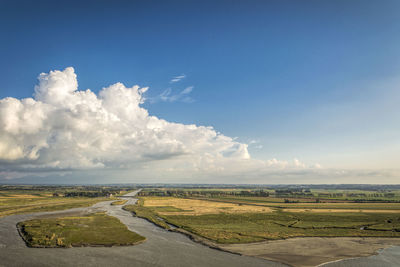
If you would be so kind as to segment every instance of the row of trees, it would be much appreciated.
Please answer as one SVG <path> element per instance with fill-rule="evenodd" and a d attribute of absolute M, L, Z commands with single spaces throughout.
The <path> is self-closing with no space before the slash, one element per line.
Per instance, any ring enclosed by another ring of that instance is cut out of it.
<path fill-rule="evenodd" d="M 119 191 L 112 191 L 106 190 L 108 191 L 78 191 L 66 192 L 63 194 L 65 198 L 66 197 L 88 197 L 92 198 L 99 197 L 110 197 L 114 195 L 119 193 Z"/>
<path fill-rule="evenodd" d="M 148 191 L 144 190 L 139 193 L 139 196 L 161 196 L 184 197 L 189 197 L 193 196 L 202 197 L 211 197 L 234 196 L 248 196 L 265 197 L 269 197 L 269 192 L 261 190 L 247 191 L 248 190 L 236 191 L 227 191 L 205 190 L 195 190 L 191 191 L 185 190 L 154 190 Z"/>

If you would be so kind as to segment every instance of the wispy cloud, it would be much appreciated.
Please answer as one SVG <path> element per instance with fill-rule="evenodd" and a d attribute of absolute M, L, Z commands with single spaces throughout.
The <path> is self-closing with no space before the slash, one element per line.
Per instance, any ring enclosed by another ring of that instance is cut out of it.
<path fill-rule="evenodd" d="M 264 146 L 260 144 L 260 141 L 256 140 L 250 140 L 248 143 L 248 145 L 252 147 L 253 148 L 258 149 L 262 149 L 263 147 Z"/>
<path fill-rule="evenodd" d="M 166 102 L 174 102 L 178 101 L 188 103 L 194 102 L 194 99 L 188 95 L 193 91 L 194 86 L 189 86 L 184 89 L 178 93 L 177 94 L 173 94 L 173 92 L 171 88 L 169 88 L 165 90 L 158 96 L 153 98 L 149 98 L 150 102 L 152 103 L 161 102 L 159 101 Z"/>
<path fill-rule="evenodd" d="M 173 77 L 170 81 L 170 83 L 175 83 L 180 81 L 186 77 L 187 76 L 183 74 L 178 76 Z"/>

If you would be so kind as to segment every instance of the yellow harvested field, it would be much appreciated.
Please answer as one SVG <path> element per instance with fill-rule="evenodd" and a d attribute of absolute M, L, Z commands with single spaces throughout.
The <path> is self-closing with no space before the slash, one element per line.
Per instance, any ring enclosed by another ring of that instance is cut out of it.
<path fill-rule="evenodd" d="M 338 213 L 358 213 L 356 212 L 363 213 L 399 213 L 400 215 L 400 210 L 388 210 L 364 209 L 303 209 L 295 208 L 297 209 L 292 209 L 288 208 L 290 209 L 282 209 L 282 211 L 289 212 L 304 212 L 323 213 L 331 212 Z"/>
<path fill-rule="evenodd" d="M 156 211 L 161 215 L 198 215 L 207 214 L 230 213 L 241 213 L 264 212 L 270 212 L 275 211 L 268 207 L 235 204 L 231 203 L 215 202 L 211 201 L 190 199 L 174 198 L 155 198 L 144 198 L 144 207 L 172 207 L 182 210 L 180 211 Z"/>
<path fill-rule="evenodd" d="M 24 194 L 20 194 L 16 195 L 11 195 L 8 197 L 6 198 L 43 198 L 43 196 L 32 195 Z"/>

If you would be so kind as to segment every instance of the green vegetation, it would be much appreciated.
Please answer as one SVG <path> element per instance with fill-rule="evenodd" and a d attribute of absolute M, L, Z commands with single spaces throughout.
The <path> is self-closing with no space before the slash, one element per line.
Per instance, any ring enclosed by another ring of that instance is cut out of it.
<path fill-rule="evenodd" d="M 187 210 L 186 210 L 172 206 L 160 206 L 152 208 L 153 211 L 156 212 L 176 212 L 189 211 Z"/>
<path fill-rule="evenodd" d="M 268 198 L 269 202 L 295 203 L 300 202 L 357 202 L 400 203 L 400 185 L 298 185 L 276 185 L 264 186 L 263 185 L 243 186 L 220 187 L 216 186 L 178 187 L 164 187 L 146 188 L 139 193 L 139 196 L 161 196 L 207 198 Z"/>
<path fill-rule="evenodd" d="M 137 216 L 145 219 L 165 229 L 170 229 L 169 225 L 159 216 L 151 209 L 144 207 L 143 206 L 143 200 L 139 200 L 137 204 L 135 205 L 127 205 L 123 207 L 123 209 L 132 212 Z"/>
<path fill-rule="evenodd" d="M 0 197 L 5 196 L 12 194 L 22 194 L 47 195 L 51 196 L 72 197 L 103 197 L 118 196 L 132 191 L 137 188 L 133 186 L 96 186 L 92 185 L 82 186 L 61 186 L 39 185 L 0 185 Z"/>
<path fill-rule="evenodd" d="M 129 200 L 125 200 L 121 199 L 116 201 L 115 201 L 110 204 L 112 205 L 123 205 Z"/>
<path fill-rule="evenodd" d="M 132 245 L 144 240 L 145 238 L 133 232 L 129 231 L 127 227 L 116 218 L 100 213 L 77 217 L 50 218 L 29 220 L 18 224 L 21 233 L 28 246 L 33 247 L 62 247 L 97 246 L 115 246 Z"/>
<path fill-rule="evenodd" d="M 400 214 L 393 215 L 377 214 L 365 214 L 361 213 L 343 214 L 338 213 L 332 214 L 298 213 L 274 212 L 272 213 L 214 214 L 191 216 L 175 215 L 177 216 L 163 216 L 167 221 L 188 231 L 220 243 L 243 243 L 254 242 L 271 239 L 278 239 L 296 237 L 327 237 L 350 236 L 377 237 L 400 237 Z"/>
<path fill-rule="evenodd" d="M 382 203 L 334 202 L 318 203 L 314 202 L 289 202 L 273 197 L 271 202 L 269 197 L 235 196 L 205 197 L 186 197 L 182 198 L 164 197 L 148 197 L 142 197 L 137 205 L 130 206 L 130 210 L 135 212 L 139 217 L 143 217 L 163 227 L 169 229 L 165 225 L 171 224 L 192 233 L 220 243 L 246 243 L 259 241 L 297 237 L 400 237 L 400 203 Z M 239 204 L 239 206 L 225 207 L 219 207 L 223 203 Z M 259 207 L 269 207 L 270 209 L 263 210 Z M 188 208 L 194 209 L 190 212 Z"/>

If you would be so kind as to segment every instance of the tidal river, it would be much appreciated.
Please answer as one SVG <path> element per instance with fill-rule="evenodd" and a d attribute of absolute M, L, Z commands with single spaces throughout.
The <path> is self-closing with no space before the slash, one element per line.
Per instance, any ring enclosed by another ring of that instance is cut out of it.
<path fill-rule="evenodd" d="M 184 235 L 162 229 L 143 219 L 135 217 L 129 212 L 122 210 L 120 206 L 111 206 L 109 201 L 96 204 L 88 208 L 78 208 L 65 211 L 35 213 L 31 214 L 14 215 L 0 218 L 0 266 L 186 266 L 258 266 L 286 266 L 286 265 L 252 257 L 237 255 L 209 248 L 203 245 L 194 242 Z M 147 238 L 145 242 L 134 246 L 116 247 L 90 247 L 68 248 L 28 248 L 19 235 L 15 224 L 19 222 L 43 215 L 58 214 L 62 215 L 71 212 L 91 212 L 104 210 L 110 215 L 117 218 L 131 230 Z M 134 197 L 138 191 L 125 195 L 129 199 L 127 204 L 133 204 L 137 201 Z"/>

